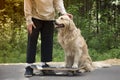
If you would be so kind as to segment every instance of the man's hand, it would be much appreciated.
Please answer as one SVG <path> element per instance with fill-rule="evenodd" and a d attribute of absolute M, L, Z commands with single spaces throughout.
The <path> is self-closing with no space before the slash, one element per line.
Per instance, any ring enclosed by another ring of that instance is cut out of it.
<path fill-rule="evenodd" d="M 34 24 L 32 23 L 28 25 L 27 26 L 28 33 L 32 34 L 30 33 L 32 33 L 32 29 L 33 27 L 36 28 Z"/>

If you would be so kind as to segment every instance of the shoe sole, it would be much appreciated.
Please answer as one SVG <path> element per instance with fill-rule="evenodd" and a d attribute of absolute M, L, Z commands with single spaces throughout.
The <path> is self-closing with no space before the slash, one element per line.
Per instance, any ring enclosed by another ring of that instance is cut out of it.
<path fill-rule="evenodd" d="M 32 75 L 23 75 L 26 77 L 32 77 Z"/>

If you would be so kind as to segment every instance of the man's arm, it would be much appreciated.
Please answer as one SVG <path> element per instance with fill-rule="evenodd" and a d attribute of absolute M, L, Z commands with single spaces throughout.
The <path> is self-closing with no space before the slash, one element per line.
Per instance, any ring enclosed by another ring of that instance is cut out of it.
<path fill-rule="evenodd" d="M 54 6 L 57 11 L 61 14 L 67 14 L 67 13 L 64 6 L 63 0 L 54 0 Z"/>
<path fill-rule="evenodd" d="M 24 11 L 26 20 L 28 33 L 30 33 L 31 35 L 32 31 L 32 27 L 36 28 L 33 22 L 32 21 L 32 4 L 30 0 L 24 0 Z"/>
<path fill-rule="evenodd" d="M 30 0 L 24 0 L 24 12 L 26 20 L 27 25 L 32 24 L 33 24 L 32 19 L 32 13 L 31 15 L 32 9 L 32 5 Z"/>
<path fill-rule="evenodd" d="M 62 15 L 66 15 L 70 17 L 72 19 L 73 19 L 73 15 L 66 12 L 64 5 L 63 0 L 54 0 L 54 6 L 58 12 L 59 13 Z"/>

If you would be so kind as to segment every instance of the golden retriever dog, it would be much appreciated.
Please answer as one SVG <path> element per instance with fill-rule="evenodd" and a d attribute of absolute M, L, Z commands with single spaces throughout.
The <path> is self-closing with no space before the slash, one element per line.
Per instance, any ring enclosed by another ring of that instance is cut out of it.
<path fill-rule="evenodd" d="M 81 33 L 80 29 L 77 28 L 74 23 L 72 19 L 73 18 L 68 17 L 70 16 L 64 15 L 62 16 L 60 16 L 57 20 L 56 18 L 55 25 L 56 23 L 56 28 L 58 28 L 58 41 L 64 50 L 65 56 L 65 67 L 72 68 L 78 68 L 83 71 L 90 71 L 94 70 L 98 66 L 102 65 L 101 63 L 100 65 L 97 63 L 93 63 L 91 58 L 88 53 L 88 48 L 86 42 L 84 38 L 81 34 Z M 104 66 L 106 66 L 105 64 Z"/>

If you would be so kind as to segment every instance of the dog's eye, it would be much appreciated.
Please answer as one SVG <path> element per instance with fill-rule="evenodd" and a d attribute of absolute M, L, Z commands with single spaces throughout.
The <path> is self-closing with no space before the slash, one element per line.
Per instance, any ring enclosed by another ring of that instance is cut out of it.
<path fill-rule="evenodd" d="M 61 17 L 61 20 L 63 20 L 63 17 Z"/>

